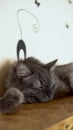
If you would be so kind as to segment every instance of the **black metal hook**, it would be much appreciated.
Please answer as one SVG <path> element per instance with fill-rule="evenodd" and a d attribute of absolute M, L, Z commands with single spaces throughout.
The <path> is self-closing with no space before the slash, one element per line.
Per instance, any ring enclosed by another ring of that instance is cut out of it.
<path fill-rule="evenodd" d="M 16 49 L 18 62 L 20 59 L 20 55 L 19 57 L 20 50 L 23 50 L 24 54 L 24 60 L 26 57 L 26 45 L 22 39 L 22 31 L 19 19 L 19 17 L 18 17 L 20 12 L 22 11 L 26 12 L 32 16 L 34 16 L 32 17 L 36 20 L 37 24 L 33 24 L 33 29 L 35 30 L 33 30 L 35 33 L 38 32 L 39 28 L 40 27 L 39 22 L 37 18 L 33 13 L 26 9 L 21 9 L 23 8 L 19 9 L 18 8 L 17 15 L 17 19 L 20 32 L 21 38 L 18 42 L 17 45 L 17 49 L 16 47 L 17 51 Z"/>
<path fill-rule="evenodd" d="M 26 46 L 23 40 L 19 40 L 17 46 L 17 56 L 18 62 L 20 60 L 19 55 L 21 48 L 23 50 L 24 54 L 24 60 L 26 57 Z"/>

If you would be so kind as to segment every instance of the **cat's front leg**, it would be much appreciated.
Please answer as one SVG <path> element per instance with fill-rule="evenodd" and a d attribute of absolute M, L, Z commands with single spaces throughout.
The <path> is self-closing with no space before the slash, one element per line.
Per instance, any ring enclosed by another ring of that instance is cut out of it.
<path fill-rule="evenodd" d="M 15 108 L 16 108 L 25 101 L 23 93 L 19 90 L 15 88 L 12 88 L 8 89 L 4 95 L 0 100 L 0 112 L 3 113 L 10 113 L 14 112 Z"/>

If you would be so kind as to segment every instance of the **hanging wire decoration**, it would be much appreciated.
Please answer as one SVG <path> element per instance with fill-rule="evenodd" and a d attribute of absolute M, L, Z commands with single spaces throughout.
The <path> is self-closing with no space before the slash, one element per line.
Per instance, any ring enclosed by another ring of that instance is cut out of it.
<path fill-rule="evenodd" d="M 33 13 L 28 10 L 24 9 L 19 9 L 17 12 L 17 20 L 20 32 L 20 36 L 21 38 L 18 42 L 17 47 L 17 58 L 19 62 L 19 53 L 21 49 L 24 51 L 24 60 L 26 57 L 26 45 L 24 41 L 22 40 L 22 31 L 19 18 L 19 13 L 24 11 L 24 12 L 28 13 L 35 19 L 36 23 L 32 24 L 32 29 L 34 33 L 37 33 L 39 30 L 40 26 L 39 22 L 37 18 Z"/>
<path fill-rule="evenodd" d="M 38 8 L 40 5 L 40 3 L 36 0 L 35 0 L 35 4 L 37 5 Z"/>
<path fill-rule="evenodd" d="M 69 3 L 72 4 L 72 0 L 68 0 Z"/>
<path fill-rule="evenodd" d="M 36 25 L 35 22 L 32 26 L 33 32 L 35 32 L 35 33 L 39 31 L 40 26 L 39 22 L 37 18 L 33 13 L 28 10 L 24 9 L 19 9 L 17 12 L 17 19 L 20 32 L 21 38 L 22 40 L 22 30 L 20 24 L 19 18 L 19 14 L 22 10 L 23 13 L 23 11 L 28 13 L 32 16 L 33 16 L 37 23 Z"/>
<path fill-rule="evenodd" d="M 69 29 L 69 24 L 67 23 L 65 23 L 66 28 Z"/>

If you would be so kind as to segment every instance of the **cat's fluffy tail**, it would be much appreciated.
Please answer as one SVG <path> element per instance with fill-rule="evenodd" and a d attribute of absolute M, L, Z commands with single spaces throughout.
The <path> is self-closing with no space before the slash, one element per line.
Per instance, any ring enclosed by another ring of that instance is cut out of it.
<path fill-rule="evenodd" d="M 6 90 L 5 87 L 5 80 L 8 73 L 11 67 L 15 61 L 7 60 L 2 60 L 4 61 L 0 60 L 0 97 L 4 94 Z"/>

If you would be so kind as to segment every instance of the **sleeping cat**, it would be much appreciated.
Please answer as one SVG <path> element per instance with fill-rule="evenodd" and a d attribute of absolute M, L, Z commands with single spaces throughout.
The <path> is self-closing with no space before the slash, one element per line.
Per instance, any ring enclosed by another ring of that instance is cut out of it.
<path fill-rule="evenodd" d="M 25 104 L 28 103 L 44 102 L 48 102 L 54 99 L 55 98 L 63 97 L 73 95 L 73 63 L 72 63 L 65 65 L 61 65 L 59 66 L 55 65 L 57 61 L 57 60 L 51 62 L 47 64 L 44 64 L 42 63 L 38 60 L 32 57 L 29 57 L 28 59 L 22 60 L 18 62 L 17 61 L 12 63 L 10 63 L 8 69 L 6 66 L 7 70 L 8 71 L 2 70 L 5 72 L 6 72 L 4 77 L 3 75 L 3 80 L 0 80 L 0 82 L 2 82 L 3 82 L 3 86 L 1 86 L 1 83 L 0 83 L 0 91 L 2 91 L 1 87 L 5 87 L 4 88 L 3 96 L 2 94 L 0 97 L 0 112 L 5 113 L 10 113 L 15 111 L 15 107 L 16 108 L 23 103 Z M 3 71 L 0 71 L 0 79 L 2 76 Z"/>

